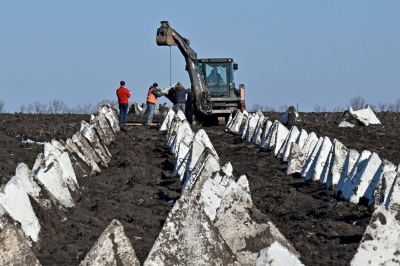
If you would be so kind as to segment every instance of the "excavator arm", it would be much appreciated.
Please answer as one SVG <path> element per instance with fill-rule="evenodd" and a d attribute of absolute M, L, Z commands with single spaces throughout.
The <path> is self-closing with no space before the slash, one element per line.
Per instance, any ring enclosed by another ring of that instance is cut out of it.
<path fill-rule="evenodd" d="M 211 98 L 203 79 L 198 68 L 198 61 L 197 54 L 190 46 L 190 41 L 182 36 L 172 28 L 170 26 L 168 21 L 161 21 L 161 26 L 157 29 L 156 42 L 158 46 L 178 46 L 178 47 L 185 59 L 186 63 L 186 70 L 188 71 L 190 79 L 192 86 L 191 90 L 193 93 L 195 106 L 198 112 L 209 115 L 212 114 L 212 107 Z"/>

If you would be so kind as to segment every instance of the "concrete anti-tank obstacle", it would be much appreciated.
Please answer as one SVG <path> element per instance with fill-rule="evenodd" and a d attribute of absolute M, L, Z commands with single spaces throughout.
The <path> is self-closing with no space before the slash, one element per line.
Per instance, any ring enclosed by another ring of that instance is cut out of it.
<path fill-rule="evenodd" d="M 381 124 L 379 120 L 376 116 L 372 109 L 367 105 L 365 109 L 364 109 L 353 111 L 351 107 L 349 109 L 350 113 L 362 124 L 366 126 L 370 125 L 371 124 Z"/>
<path fill-rule="evenodd" d="M 51 154 L 55 154 L 53 155 L 57 156 L 57 160 L 59 163 L 62 173 L 62 177 L 64 181 L 72 191 L 78 190 L 79 186 L 74 170 L 74 169 L 69 156 L 67 152 L 63 152 L 51 144 L 47 142 L 44 145 L 44 157 L 47 157 Z"/>
<path fill-rule="evenodd" d="M 312 173 L 316 163 L 316 158 L 319 150 L 323 142 L 323 138 L 321 137 L 320 137 L 312 150 L 311 151 L 310 149 L 311 153 L 309 153 L 305 163 L 300 174 L 301 174 L 301 176 L 305 178 L 306 182 L 307 181 L 311 180 L 311 175 L 308 174 L 308 172 L 311 172 Z"/>
<path fill-rule="evenodd" d="M 385 195 L 385 188 L 388 187 L 392 187 L 394 176 L 392 181 L 389 181 L 385 175 L 388 172 L 392 172 L 393 170 L 395 176 L 397 172 L 396 170 L 396 166 L 392 163 L 389 161 L 383 158 L 382 163 L 381 172 L 376 174 L 373 179 L 370 183 L 364 195 L 365 198 L 369 199 L 368 205 L 371 206 L 371 205 L 375 205 L 376 206 L 384 203 Z M 389 192 L 388 190 L 387 193 Z"/>
<path fill-rule="evenodd" d="M 107 147 L 103 146 L 103 145 L 100 140 L 100 137 L 96 132 L 93 126 L 85 121 L 81 121 L 81 125 L 80 132 L 89 142 L 95 151 L 98 156 L 101 160 L 103 165 L 107 166 L 111 159 L 111 154 L 108 149 Z"/>
<path fill-rule="evenodd" d="M 383 204 L 387 210 L 389 208 L 390 198 L 391 200 L 391 195 L 393 191 L 393 187 L 398 177 L 398 172 L 394 171 L 388 171 L 383 174 L 382 179 L 380 190 L 377 190 L 377 194 L 375 198 L 375 206 Z"/>
<path fill-rule="evenodd" d="M 260 137 L 261 139 L 259 147 L 261 148 L 265 148 L 264 147 L 266 143 L 267 137 L 267 135 L 271 128 L 273 124 L 272 123 L 270 120 L 267 120 L 264 124 L 264 128 L 262 133 Z"/>
<path fill-rule="evenodd" d="M 254 130 L 253 136 L 252 137 L 251 142 L 257 145 L 260 145 L 261 141 L 262 130 L 263 130 L 265 122 L 267 118 L 260 112 L 258 121 L 256 126 Z"/>
<path fill-rule="evenodd" d="M 260 146 L 259 147 L 266 150 L 269 148 L 270 142 L 273 137 L 272 135 L 274 135 L 274 139 L 276 136 L 276 127 L 278 122 L 276 119 L 273 123 L 270 120 L 269 122 L 273 124 L 269 124 L 269 126 L 266 126 L 265 129 L 269 131 L 267 132 L 263 132 L 262 136 L 263 135 L 264 136 L 261 140 Z"/>
<path fill-rule="evenodd" d="M 294 106 L 290 106 L 284 113 L 281 117 L 279 121 L 281 123 L 284 125 L 290 126 L 295 125 L 295 124 L 297 121 L 299 116 Z"/>
<path fill-rule="evenodd" d="M 148 110 L 148 106 L 146 103 L 142 103 L 140 106 L 137 102 L 133 102 L 128 108 L 128 113 L 131 113 L 137 115 L 142 115 L 147 114 Z M 168 105 L 167 103 L 162 103 L 164 104 L 155 105 L 154 110 L 154 114 L 157 115 L 164 115 L 171 109 Z"/>
<path fill-rule="evenodd" d="M 383 205 L 384 205 L 386 209 L 393 209 L 398 208 L 399 204 L 399 190 L 400 174 L 398 171 L 395 176 L 391 171 L 387 172 L 387 174 L 391 177 L 389 178 L 385 178 L 388 180 L 386 181 L 393 180 L 393 182 L 390 186 L 386 187 L 384 193 L 385 193 L 383 197 L 384 199 Z M 384 176 L 387 177 L 386 173 Z"/>
<path fill-rule="evenodd" d="M 177 131 L 180 125 L 182 125 L 182 124 L 181 120 L 177 117 L 174 117 L 172 121 L 171 125 L 168 130 L 167 135 L 167 139 L 166 146 L 169 148 L 171 148 L 172 144 L 174 141 L 176 137 Z"/>
<path fill-rule="evenodd" d="M 219 171 L 221 167 L 218 160 L 214 157 L 210 149 L 205 148 L 197 159 L 196 162 L 193 166 L 187 173 L 188 173 L 186 177 L 182 186 L 182 190 L 187 190 L 192 191 L 196 185 L 196 184 L 203 176 L 208 177 L 212 175 L 215 172 Z"/>
<path fill-rule="evenodd" d="M 178 116 L 176 116 L 172 121 L 172 122 L 167 134 L 167 144 L 166 142 L 167 147 L 171 148 L 171 152 L 173 155 L 176 151 L 182 138 L 186 139 L 188 138 L 192 139 L 194 135 L 187 120 L 183 120 Z M 187 137 L 186 134 L 190 134 Z"/>
<path fill-rule="evenodd" d="M 99 165 L 107 166 L 101 159 L 92 146 L 88 140 L 78 131 L 72 136 L 72 140 L 78 147 L 78 149 L 82 151 L 82 152 L 89 160 L 94 162 Z"/>
<path fill-rule="evenodd" d="M 209 148 L 205 149 L 200 140 L 203 136 L 193 140 L 192 146 L 200 145 L 199 149 L 192 148 L 192 152 L 197 154 L 201 150 L 202 152 L 198 158 L 203 158 L 193 164 L 194 170 L 189 178 L 195 177 L 195 182 L 187 186 L 179 200 L 175 204 L 169 215 L 144 264 L 145 265 L 208 265 L 212 264 L 233 265 L 236 260 L 210 219 L 206 213 L 203 204 L 199 203 L 195 197 L 198 193 L 190 193 L 194 188 L 198 189 L 200 183 L 204 185 L 203 179 L 211 175 L 214 171 L 218 173 L 220 168 L 218 160 L 213 156 Z M 203 153 L 206 149 L 210 153 Z M 194 162 L 196 156 L 192 156 Z"/>
<path fill-rule="evenodd" d="M 372 109 L 367 105 L 365 109 L 362 109 L 354 111 L 350 106 L 349 109 L 344 111 L 338 122 L 339 127 L 355 127 L 353 126 L 360 125 L 367 126 L 371 124 L 381 124 L 379 120 L 376 116 Z"/>
<path fill-rule="evenodd" d="M 192 194 L 196 194 L 200 195 L 199 202 L 203 204 L 205 212 L 208 216 L 212 222 L 214 222 L 223 197 L 225 191 L 229 184 L 235 181 L 232 174 L 233 170 L 232 166 L 229 161 L 222 167 L 220 167 L 220 171 L 215 172 L 209 176 L 205 176 L 199 180 L 197 184 L 192 191 Z"/>
<path fill-rule="evenodd" d="M 342 188 L 343 184 L 350 174 L 359 156 L 359 153 L 355 150 L 353 149 L 349 149 L 347 153 L 345 161 L 342 168 L 339 180 L 336 187 L 336 195 L 340 195 Z"/>
<path fill-rule="evenodd" d="M 302 150 L 305 155 L 305 159 L 307 162 L 308 158 L 312 155 L 313 150 L 318 142 L 319 140 L 319 139 L 314 132 L 311 132 L 307 137 L 305 141 L 303 147 L 302 145 Z"/>
<path fill-rule="evenodd" d="M 281 156 L 281 160 L 285 162 L 287 162 L 289 156 L 291 144 L 292 143 L 296 141 L 300 133 L 300 132 L 296 126 L 292 126 L 287 137 L 284 142 L 284 144 L 281 149 L 282 149 Z"/>
<path fill-rule="evenodd" d="M 258 133 L 257 131 L 259 130 L 260 126 L 259 124 L 261 119 L 261 122 L 262 124 L 265 118 L 265 117 L 261 111 L 260 110 L 256 110 L 258 111 L 254 113 L 251 119 L 253 120 L 251 121 L 249 121 L 249 125 L 247 129 L 246 138 L 245 136 L 246 141 L 253 143 L 254 143 L 256 136 Z"/>
<path fill-rule="evenodd" d="M 247 121 L 250 115 L 246 110 L 244 110 L 241 117 L 240 115 L 238 118 L 238 122 L 234 124 L 236 125 L 235 126 L 233 130 L 238 133 L 242 131 L 241 130 L 247 123 Z"/>
<path fill-rule="evenodd" d="M 43 154 L 39 154 L 37 158 L 33 167 L 32 171 L 38 179 L 54 197 L 57 201 L 59 205 L 59 208 L 64 209 L 62 208 L 68 209 L 74 207 L 75 205 L 71 195 L 68 189 L 67 183 L 63 177 L 63 173 L 59 161 L 58 163 L 57 155 L 51 152 L 45 158 Z"/>
<path fill-rule="evenodd" d="M 31 244 L 25 237 L 23 233 L 20 229 L 10 224 L 5 225 L 5 226 L 0 234 L 0 265 L 22 265 L 39 266 L 41 265 L 37 258 L 34 254 L 31 249 Z"/>
<path fill-rule="evenodd" d="M 400 224 L 397 217 L 399 209 L 397 205 L 395 210 L 386 210 L 383 205 L 376 206 L 376 208 L 366 229 L 356 253 L 350 263 L 353 266 L 376 265 L 400 265 L 400 247 L 399 243 L 400 228 Z"/>
<path fill-rule="evenodd" d="M 386 209 L 389 209 L 397 212 L 396 217 L 398 218 L 399 213 L 400 199 L 400 173 L 397 173 L 390 188 L 391 189 L 384 189 L 388 192 L 385 195 L 384 203 L 383 203 Z"/>
<path fill-rule="evenodd" d="M 247 142 L 251 142 L 252 137 L 254 133 L 254 131 L 257 125 L 257 123 L 259 119 L 259 114 L 257 113 L 252 114 L 254 115 L 249 116 L 248 120 L 247 121 L 247 126 L 246 130 L 242 136 L 242 139 L 246 140 Z"/>
<path fill-rule="evenodd" d="M 82 170 L 83 168 L 86 173 L 86 169 L 90 169 L 88 175 L 91 176 L 101 172 L 101 170 L 98 164 L 94 161 L 87 157 L 84 153 L 80 151 L 79 146 L 69 138 L 64 141 L 60 139 L 60 144 L 64 146 L 69 152 L 70 156 L 75 157 L 75 163 L 77 163 Z"/>
<path fill-rule="evenodd" d="M 96 134 L 98 134 L 99 139 L 104 147 L 110 144 L 112 140 L 116 139 L 115 138 L 115 135 L 113 134 L 111 130 L 110 131 L 105 129 L 106 128 L 102 127 L 101 119 L 100 119 L 92 114 L 90 120 L 88 124 L 92 127 Z"/>
<path fill-rule="evenodd" d="M 235 110 L 234 112 L 230 114 L 226 127 L 225 126 L 225 131 L 227 131 L 238 134 L 241 132 L 242 134 L 245 130 L 242 128 L 245 127 L 247 128 L 247 122 L 249 114 L 248 112 L 244 110 L 243 112 L 239 110 Z"/>
<path fill-rule="evenodd" d="M 242 140 L 243 139 L 245 139 L 247 134 L 248 134 L 248 130 L 250 119 L 256 114 L 248 114 L 248 115 L 244 121 L 243 122 L 243 126 L 240 132 Z"/>
<path fill-rule="evenodd" d="M 104 114 L 107 120 L 110 125 L 111 129 L 113 130 L 115 134 L 119 132 L 120 130 L 118 118 L 116 113 L 111 106 L 105 105 L 99 110 L 97 111 Z"/>
<path fill-rule="evenodd" d="M 328 152 L 328 154 L 327 158 L 325 162 L 321 162 L 322 170 L 322 172 L 319 178 L 319 182 L 327 187 L 326 182 L 327 184 L 328 179 L 331 180 L 332 180 L 331 172 L 330 170 L 333 164 L 333 147 L 335 140 L 336 139 L 334 139 Z"/>
<path fill-rule="evenodd" d="M 368 200 L 368 206 L 373 206 L 378 195 L 380 195 L 380 192 L 382 188 L 381 186 L 382 184 L 381 180 L 382 180 L 385 173 L 389 171 L 394 171 L 395 169 L 396 168 L 394 164 L 389 161 L 385 159 L 383 159 L 381 165 L 378 170 L 369 182 L 368 184 L 364 184 L 368 187 L 365 190 L 363 197 Z"/>
<path fill-rule="evenodd" d="M 92 248 L 86 255 L 84 260 L 80 264 L 80 266 L 94 266 L 111 265 L 134 266 L 140 266 L 140 263 L 137 257 L 134 249 L 131 242 L 125 234 L 124 229 L 122 225 L 119 221 L 114 219 L 104 231 L 96 242 Z"/>
<path fill-rule="evenodd" d="M 186 120 L 186 119 L 182 111 L 180 109 L 173 117 L 171 120 L 171 121 L 167 128 L 168 128 L 167 133 L 167 147 L 170 147 L 176 134 L 176 131 L 180 123 L 181 125 L 182 121 Z"/>
<path fill-rule="evenodd" d="M 373 185 L 379 177 L 382 171 L 383 166 L 382 161 L 377 154 L 373 152 L 369 158 L 362 173 L 357 173 L 353 179 L 353 183 L 358 183 L 353 190 L 353 192 L 349 199 L 352 202 L 358 204 L 360 200 L 364 195 L 370 184 Z M 375 180 L 375 182 L 372 181 Z"/>
<path fill-rule="evenodd" d="M 175 113 L 174 111 L 170 109 L 165 115 L 161 123 L 160 122 L 159 131 L 167 131 L 172 119 L 173 119 Z"/>
<path fill-rule="evenodd" d="M 178 151 L 179 145 L 182 141 L 185 143 L 190 143 L 194 137 L 194 134 L 190 127 L 189 123 L 185 120 L 179 125 L 179 126 L 177 130 L 176 136 L 173 141 L 171 145 L 171 149 L 170 151 L 176 158 L 176 155 Z"/>
<path fill-rule="evenodd" d="M 303 148 L 304 145 L 308 137 L 308 134 L 306 130 L 302 129 L 301 128 L 298 138 L 296 139 L 296 143 L 299 147 Z"/>
<path fill-rule="evenodd" d="M 342 114 L 340 118 L 339 119 L 338 123 L 338 127 L 349 127 L 351 128 L 357 126 L 355 125 L 359 125 L 359 123 L 355 117 L 348 111 L 350 110 L 345 110 Z"/>
<path fill-rule="evenodd" d="M 176 155 L 176 162 L 174 166 L 173 177 L 179 177 L 181 181 L 182 179 L 183 181 L 184 170 L 185 172 L 187 161 L 188 161 L 189 153 L 190 148 L 189 147 L 187 144 L 181 141 L 181 142 L 179 145 Z"/>
<path fill-rule="evenodd" d="M 289 133 L 289 131 L 284 125 L 279 122 L 278 121 L 277 128 L 276 137 L 274 151 L 274 155 L 275 157 L 279 157 L 280 155 L 281 148 L 284 144 L 285 140 L 287 137 Z"/>
<path fill-rule="evenodd" d="M 23 185 L 25 189 L 27 194 L 33 198 L 43 209 L 47 210 L 51 208 L 51 200 L 45 197 L 44 196 L 45 193 L 48 194 L 48 191 L 43 192 L 44 187 L 42 183 L 36 178 L 26 164 L 22 163 L 17 164 L 16 173 L 16 178 L 20 180 L 21 184 Z"/>
<path fill-rule="evenodd" d="M 204 146 L 210 149 L 213 155 L 216 159 L 220 162 L 219 156 L 218 155 L 209 138 L 204 129 L 201 129 L 195 134 L 194 139 L 197 140 L 198 140 L 204 144 Z"/>
<path fill-rule="evenodd" d="M 191 196 L 188 190 L 185 190 L 180 199 L 176 201 L 166 220 L 162 229 L 157 238 L 144 263 L 145 266 L 190 265 L 233 265 L 240 265 L 234 264 L 237 260 L 205 212 L 201 204 L 197 201 L 195 197 Z"/>
<path fill-rule="evenodd" d="M 225 190 L 217 215 L 216 226 L 229 247 L 236 256 L 241 265 L 254 265 L 257 259 L 260 250 L 254 251 L 248 246 L 247 239 L 257 238 L 258 245 L 266 247 L 270 246 L 275 242 L 279 242 L 289 250 L 296 258 L 300 257 L 298 253 L 294 248 L 290 242 L 286 240 L 276 227 L 270 221 L 266 224 L 255 222 L 250 216 L 250 211 L 260 213 L 257 209 L 253 207 L 249 186 L 247 178 L 244 175 L 239 178 L 237 182 L 230 182 Z"/>
<path fill-rule="evenodd" d="M 323 168 L 326 162 L 332 146 L 332 144 L 329 138 L 325 137 L 320 139 L 322 139 L 321 145 L 320 146 L 318 142 L 314 150 L 312 156 L 314 156 L 313 157 L 309 159 L 313 159 L 311 166 L 309 168 L 305 177 L 305 180 L 308 180 L 319 181 L 323 170 Z M 317 150 L 318 146 L 320 148 Z M 314 152 L 315 150 L 316 152 L 315 154 Z"/>
<path fill-rule="evenodd" d="M 301 266 L 305 264 L 302 264 L 300 260 L 294 255 L 285 247 L 279 243 L 280 242 L 275 241 L 269 247 L 262 250 L 261 250 L 256 262 L 255 266 L 280 266 L 282 265 Z"/>
<path fill-rule="evenodd" d="M 134 103 L 130 105 L 128 113 L 132 113 L 138 115 L 143 115 L 145 111 L 138 103 L 134 102 Z"/>
<path fill-rule="evenodd" d="M 198 160 L 206 160 L 208 154 L 211 154 L 216 160 L 219 164 L 220 160 L 216 152 L 208 138 L 208 137 L 203 130 L 199 130 L 196 134 L 189 151 L 188 154 L 186 166 L 184 173 L 184 177 L 183 182 L 182 189 L 184 189 L 187 183 L 192 184 L 196 181 L 196 176 L 199 172 L 201 167 L 202 167 L 202 163 L 199 164 Z"/>
<path fill-rule="evenodd" d="M 102 140 L 103 141 L 105 145 L 109 145 L 115 138 L 116 134 L 107 119 L 107 118 L 104 113 L 100 112 L 96 115 L 91 115 L 90 123 L 96 125 L 98 124 L 99 128 L 98 132 L 103 132 L 102 134 L 100 133 Z"/>
<path fill-rule="evenodd" d="M 217 159 L 219 162 L 219 158 L 216 152 L 204 130 L 200 129 L 195 135 L 194 137 L 189 137 L 194 140 L 187 146 L 189 144 L 182 141 L 178 149 L 178 154 L 177 163 L 174 170 L 173 176 L 179 176 L 183 182 L 187 182 L 187 178 L 191 175 L 193 168 L 206 146 Z"/>
<path fill-rule="evenodd" d="M 350 173 L 344 181 L 343 185 L 342 186 L 340 195 L 342 199 L 349 200 L 354 190 L 357 185 L 360 178 L 365 168 L 368 163 L 368 160 L 371 155 L 370 151 L 365 150 L 363 151 L 362 151 L 352 169 Z"/>
<path fill-rule="evenodd" d="M 336 139 L 333 140 L 332 156 L 331 160 L 332 160 L 330 168 L 328 177 L 326 181 L 326 185 L 327 189 L 336 188 L 336 186 L 339 182 L 341 173 L 344 168 L 344 165 L 348 151 L 348 150 L 341 142 Z"/>
<path fill-rule="evenodd" d="M 288 160 L 288 165 L 286 169 L 286 175 L 288 175 L 296 173 L 300 173 L 305 161 L 305 156 L 302 150 L 298 144 L 293 142 L 291 145 L 290 154 Z"/>
<path fill-rule="evenodd" d="M 279 122 L 280 121 L 275 120 L 270 130 L 267 134 L 265 143 L 267 143 L 264 145 L 264 149 L 270 149 L 274 147 L 276 142 L 276 138 Z"/>
<path fill-rule="evenodd" d="M 240 127 L 241 126 L 244 115 L 240 110 L 234 110 L 234 112 L 232 112 L 228 118 L 228 121 L 226 126 L 225 131 L 229 131 L 235 133 L 239 133 Z"/>
<path fill-rule="evenodd" d="M 41 227 L 39 221 L 34 212 L 27 193 L 22 183 L 16 175 L 7 182 L 4 188 L 0 193 L 0 205 L 2 210 L 1 217 L 5 215 L 4 210 L 8 213 L 13 220 L 17 221 L 21 224 L 21 228 L 24 232 L 32 241 L 37 242 L 39 234 Z"/>

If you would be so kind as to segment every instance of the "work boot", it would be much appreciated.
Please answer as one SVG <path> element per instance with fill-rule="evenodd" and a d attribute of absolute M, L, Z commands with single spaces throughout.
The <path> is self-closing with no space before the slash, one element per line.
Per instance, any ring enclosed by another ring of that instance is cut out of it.
<path fill-rule="evenodd" d="M 152 122 L 152 120 L 148 120 L 146 124 L 147 126 L 151 126 Z"/>

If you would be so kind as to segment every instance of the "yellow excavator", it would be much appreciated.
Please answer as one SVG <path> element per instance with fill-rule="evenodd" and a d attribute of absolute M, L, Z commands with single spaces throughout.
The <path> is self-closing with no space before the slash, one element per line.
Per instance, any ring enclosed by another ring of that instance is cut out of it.
<path fill-rule="evenodd" d="M 184 57 L 186 62 L 186 70 L 189 74 L 191 85 L 191 89 L 186 104 L 186 117 L 189 122 L 196 123 L 196 122 L 214 124 L 227 119 L 232 112 L 237 109 L 245 110 L 245 84 L 240 84 L 236 87 L 234 76 L 234 71 L 238 69 L 238 64 L 234 63 L 233 58 L 214 58 L 198 59 L 197 54 L 190 46 L 190 41 L 181 35 L 171 27 L 168 21 L 161 21 L 161 26 L 157 29 L 156 42 L 158 46 L 177 46 Z"/>

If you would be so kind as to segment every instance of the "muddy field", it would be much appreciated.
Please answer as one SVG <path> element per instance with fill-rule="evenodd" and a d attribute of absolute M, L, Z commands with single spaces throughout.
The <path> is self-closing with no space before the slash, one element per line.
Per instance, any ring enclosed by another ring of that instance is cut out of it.
<path fill-rule="evenodd" d="M 126 131 L 121 131 L 109 148 L 113 156 L 109 166 L 96 176 L 77 179 L 81 188 L 81 195 L 74 195 L 76 207 L 68 212 L 66 221 L 61 222 L 60 215 L 53 207 L 51 212 L 45 212 L 32 201 L 36 213 L 42 224 L 41 241 L 32 247 L 42 265 L 78 265 L 92 247 L 103 231 L 114 218 L 121 221 L 140 261 L 144 261 L 167 216 L 173 205 L 173 201 L 180 196 L 180 180 L 172 177 L 174 157 L 165 146 L 166 133 L 157 131 L 157 127 L 129 126 Z M 371 211 L 366 206 L 356 205 L 335 199 L 334 191 L 327 190 L 321 185 L 315 182 L 306 182 L 297 175 L 285 176 L 286 163 L 282 163 L 269 151 L 261 150 L 254 144 L 243 142 L 239 136 L 224 132 L 224 126 L 213 126 L 205 129 L 223 163 L 231 161 L 235 177 L 245 174 L 249 180 L 253 202 L 258 209 L 269 217 L 288 240 L 292 242 L 301 255 L 301 261 L 306 265 L 349 265 L 371 216 Z M 81 120 L 89 121 L 89 115 L 46 115 L 0 114 L 0 180 L 2 187 L 14 175 L 17 164 L 23 162 L 31 169 L 37 156 L 44 150 L 41 142 L 70 137 L 79 130 Z M 296 125 L 320 136 L 328 136 L 332 140 L 336 138 L 349 148 L 355 149 L 360 152 L 366 149 L 379 155 L 381 159 L 387 159 L 395 164 L 400 163 L 399 121 L 400 113 L 377 113 L 382 125 L 351 128 L 338 128 L 336 122 L 340 113 L 300 113 L 300 120 Z M 144 122 L 147 118 L 130 114 L 127 122 Z M 272 120 L 279 118 L 281 113 L 265 113 Z M 194 131 L 200 130 L 201 126 L 195 126 Z M 155 122 L 160 121 L 161 117 L 155 117 Z"/>

